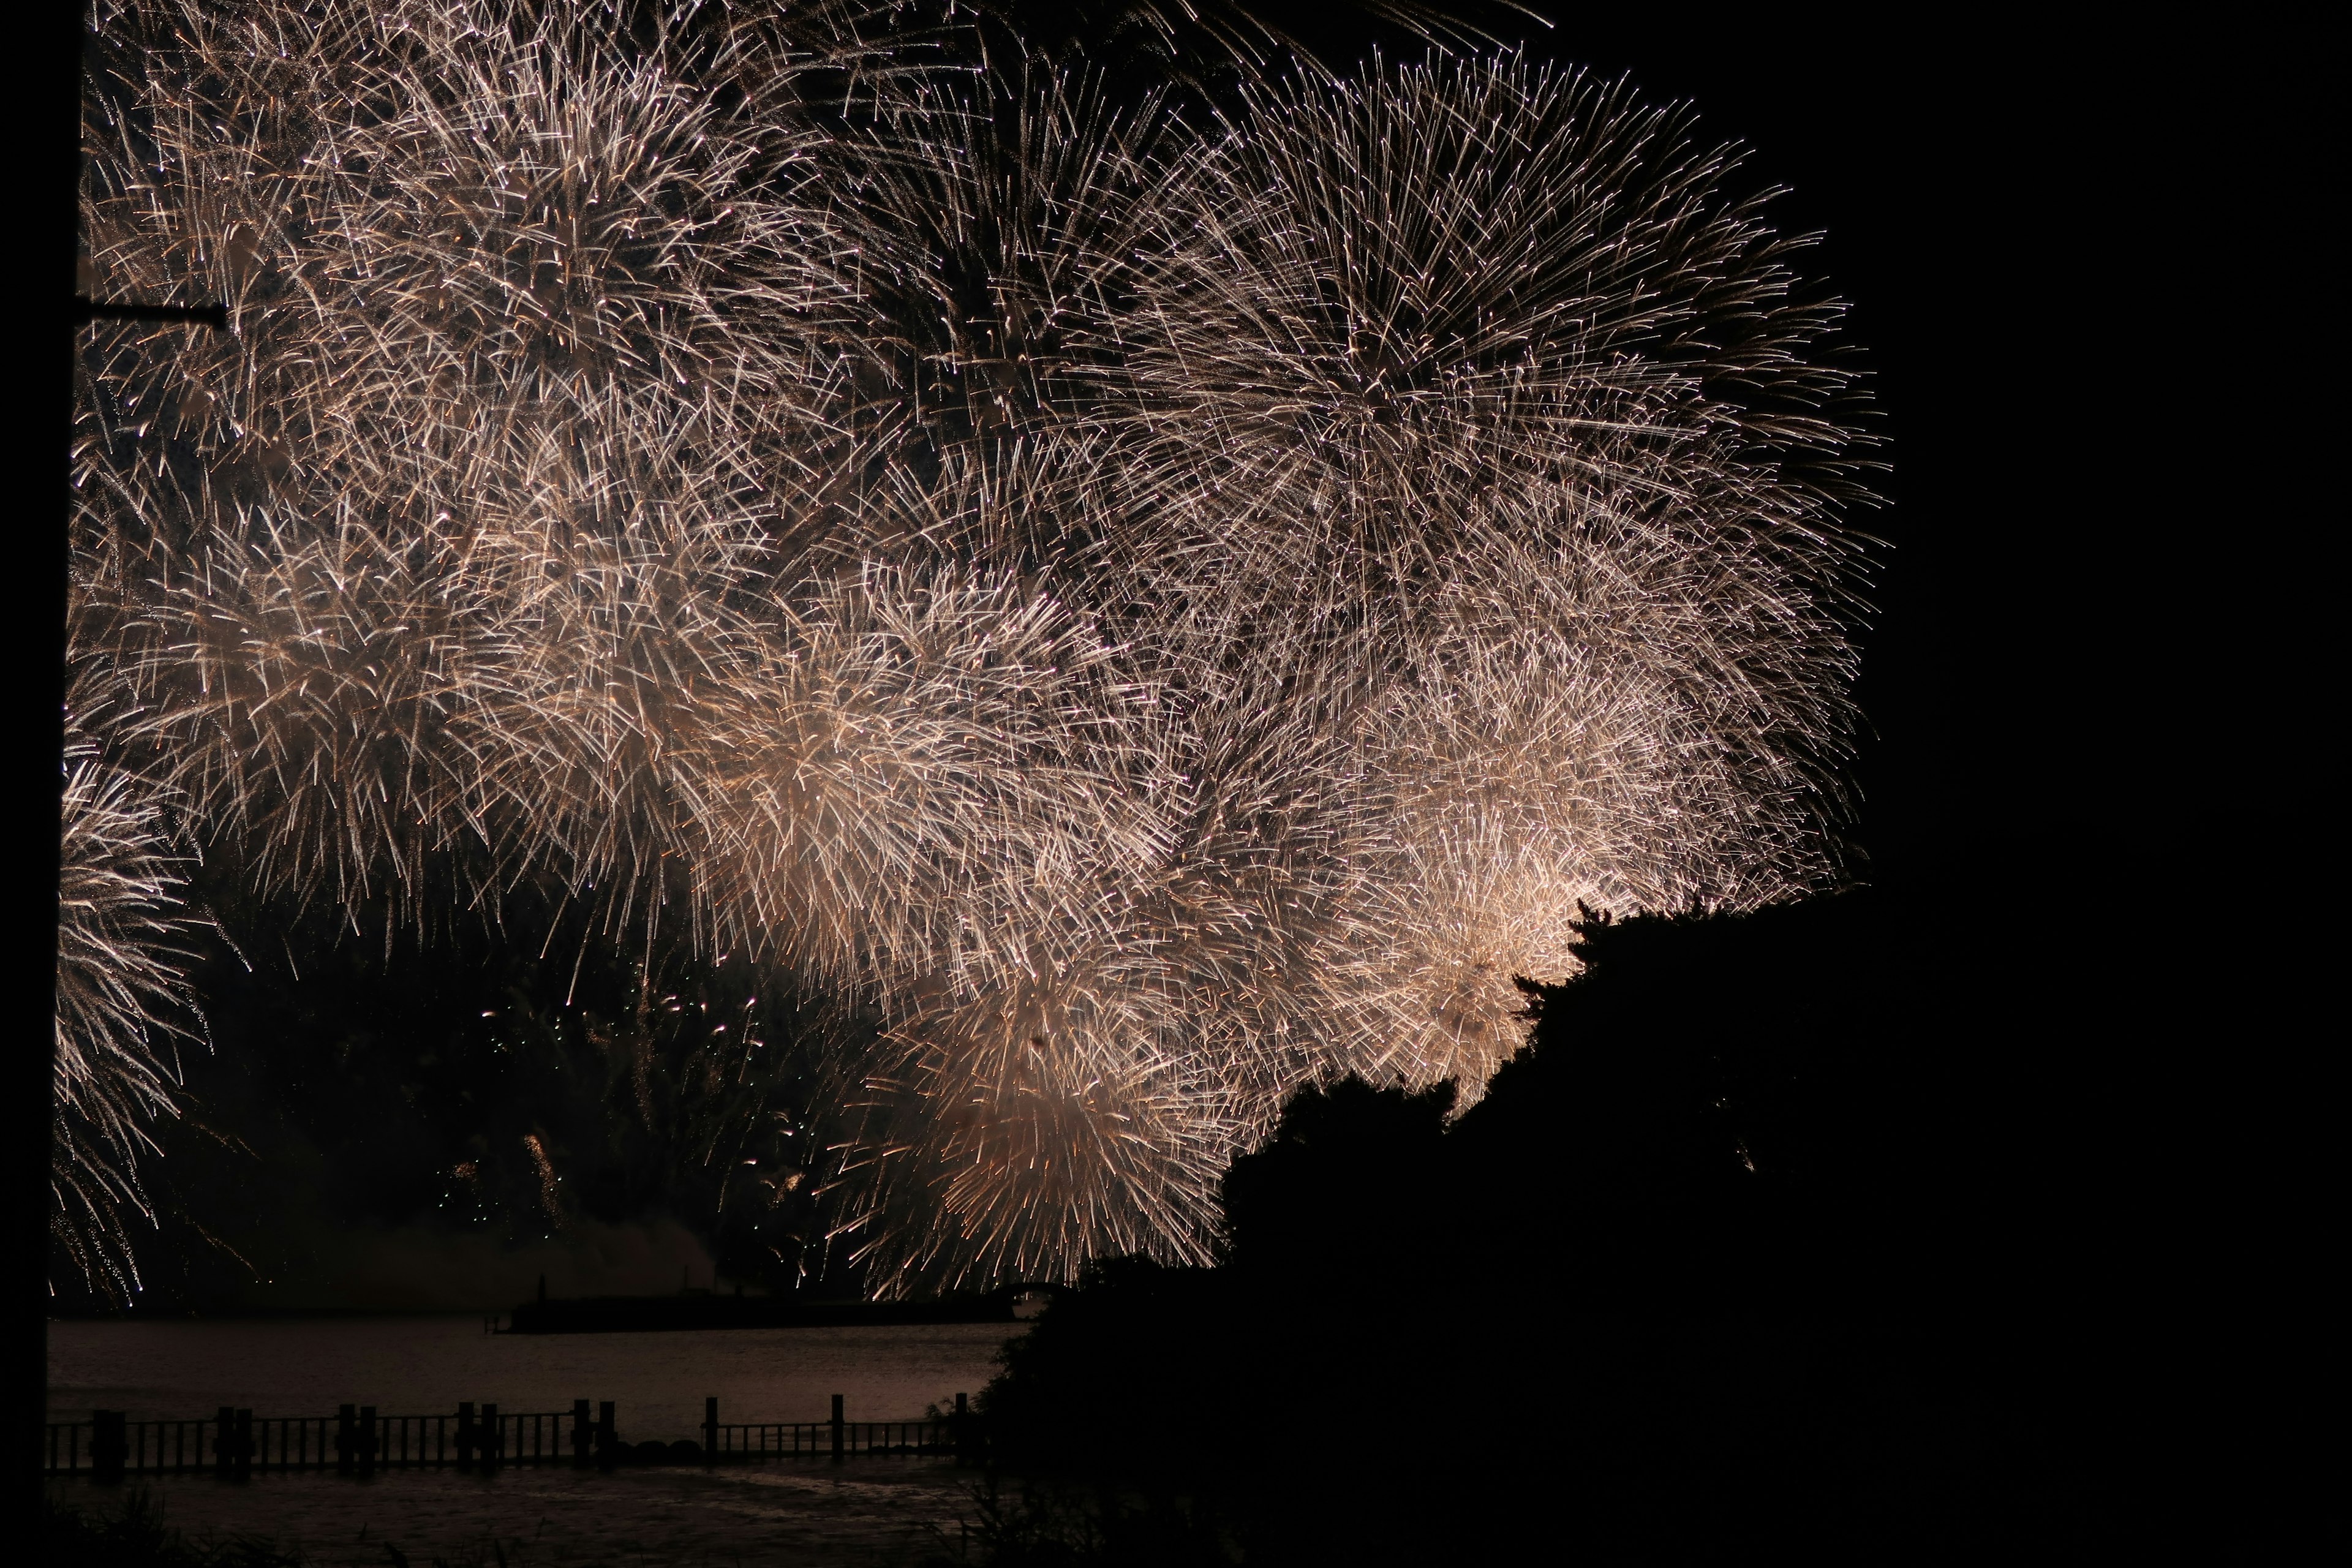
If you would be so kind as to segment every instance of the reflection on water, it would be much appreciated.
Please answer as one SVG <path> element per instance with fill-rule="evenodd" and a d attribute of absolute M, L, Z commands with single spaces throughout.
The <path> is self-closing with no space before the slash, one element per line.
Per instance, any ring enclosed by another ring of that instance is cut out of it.
<path fill-rule="evenodd" d="M 993 1373 L 997 1349 L 1026 1325 L 977 1324 L 803 1328 L 543 1336 L 485 1335 L 479 1316 L 49 1322 L 47 1405 L 55 1418 L 85 1420 L 92 1408 L 124 1409 L 134 1419 L 202 1416 L 226 1404 L 264 1415 L 326 1415 L 343 1403 L 375 1405 L 385 1414 L 451 1412 L 458 1401 L 495 1402 L 505 1411 L 569 1410 L 574 1399 L 614 1400 L 620 1435 L 631 1441 L 698 1436 L 706 1395 L 718 1395 L 723 1421 L 821 1421 L 837 1392 L 851 1420 L 908 1420 L 960 1391 L 976 1393 Z"/>

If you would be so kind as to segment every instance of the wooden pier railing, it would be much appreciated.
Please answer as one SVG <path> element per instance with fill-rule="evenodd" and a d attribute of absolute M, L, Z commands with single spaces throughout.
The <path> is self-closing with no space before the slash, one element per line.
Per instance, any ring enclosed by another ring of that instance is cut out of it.
<path fill-rule="evenodd" d="M 833 1413 L 827 1421 L 791 1423 L 720 1423 L 716 1397 L 707 1399 L 702 1449 L 716 1464 L 774 1458 L 888 1455 L 970 1457 L 970 1419 L 966 1396 L 959 1394 L 954 1415 L 898 1422 L 849 1422 L 844 1418 L 842 1395 L 833 1395 Z"/>
<path fill-rule="evenodd" d="M 625 1442 L 618 1436 L 614 1402 L 601 1402 L 592 1420 L 589 1400 L 576 1400 L 569 1412 L 501 1412 L 495 1403 L 461 1402 L 453 1415 L 386 1415 L 371 1406 L 341 1405 L 333 1416 L 256 1417 L 249 1410 L 221 1406 L 210 1419 L 131 1420 L 122 1411 L 97 1410 L 89 1421 L 47 1423 L 43 1474 L 114 1481 L 130 1475 L 212 1473 L 237 1480 L 256 1473 L 330 1470 L 363 1477 L 383 1469 L 454 1467 L 464 1470 L 560 1464 L 583 1468 L 653 1463 L 724 1465 L 795 1458 L 845 1460 L 851 1457 L 973 1457 L 973 1428 L 965 1394 L 958 1394 L 953 1415 L 896 1422 L 849 1422 L 837 1394 L 825 1421 L 721 1422 L 717 1397 L 707 1397 L 700 1440 Z"/>

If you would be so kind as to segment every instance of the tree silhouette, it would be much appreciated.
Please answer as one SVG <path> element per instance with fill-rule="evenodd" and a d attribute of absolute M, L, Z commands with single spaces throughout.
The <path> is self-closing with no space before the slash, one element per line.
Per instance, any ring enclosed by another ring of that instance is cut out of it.
<path fill-rule="evenodd" d="M 1968 1213 L 1974 1152 L 1940 1116 L 1939 1084 L 1960 1048 L 1921 923 L 1893 900 L 1866 890 L 1740 915 L 1584 921 L 1579 976 L 1560 987 L 1529 987 L 1529 1041 L 1449 1127 L 1454 1085 L 1413 1093 L 1347 1080 L 1301 1091 L 1264 1148 L 1234 1162 L 1225 1181 L 1227 1258 L 1213 1271 L 1108 1267 L 1047 1312 L 983 1402 L 1002 1461 L 1019 1474 L 1086 1479 L 1095 1519 L 1159 1506 L 1206 1562 L 1217 1539 L 1241 1543 L 1254 1562 L 1482 1560 L 1535 1540 L 1636 1560 L 1782 1549 L 1814 1560 L 1930 1559 L 1980 1550 L 2031 1492 L 1989 1479 L 1988 1454 L 2027 1452 L 2018 1407 L 1998 1408 L 1964 1342 L 1966 1297 L 1934 1288 L 1984 1245 Z"/>

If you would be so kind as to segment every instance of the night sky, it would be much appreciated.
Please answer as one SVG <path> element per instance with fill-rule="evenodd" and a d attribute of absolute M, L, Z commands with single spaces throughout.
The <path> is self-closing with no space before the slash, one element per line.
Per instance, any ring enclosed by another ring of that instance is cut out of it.
<path fill-rule="evenodd" d="M 2112 480 L 2123 458 L 2100 411 L 2117 374 L 2090 371 L 2132 328 L 2085 219 L 2138 200 L 2171 144 L 2085 89 L 2124 64 L 2089 65 L 2074 46 L 1955 26 L 1938 37 L 1772 16 L 1711 21 L 1577 16 L 1530 40 L 1556 58 L 1631 77 L 1647 97 L 1693 100 L 1707 131 L 1752 146 L 1751 178 L 1792 187 L 1772 210 L 1784 230 L 1825 229 L 1812 265 L 1852 306 L 1844 335 L 1865 352 L 1888 505 L 1855 521 L 1890 544 L 1875 583 L 1859 696 L 1869 721 L 1855 773 L 1868 874 L 1942 931 L 1955 976 L 2000 979 L 1954 1005 L 1984 1011 L 1964 1061 L 1933 1064 L 2000 1201 L 2015 1206 L 2017 1247 L 2067 1279 L 2111 1280 L 2137 1242 L 2112 1215 L 2121 1132 L 2105 1086 L 2136 1050 L 2109 1015 L 2113 987 L 2073 983 L 2116 960 L 2114 864 L 2147 781 L 2090 771 L 2092 758 L 2137 722 L 2132 691 L 2152 650 L 2128 639 L 2137 523 Z M 353 938 L 329 910 L 246 910 L 200 971 L 214 1048 L 184 1054 L 194 1105 L 153 1174 L 165 1218 L 149 1283 L 170 1304 L 336 1304 L 503 1305 L 542 1270 L 578 1289 L 667 1289 L 682 1266 L 783 1288 L 802 1273 L 812 1214 L 803 1190 L 773 1206 L 752 1205 L 728 1175 L 756 1156 L 772 1182 L 822 1131 L 826 1088 L 797 1068 L 792 1046 L 800 997 L 748 994 L 721 967 L 676 954 L 671 973 L 692 1009 L 631 1016 L 628 953 L 562 924 L 541 954 L 526 896 L 515 916 L 534 943 L 499 943 L 458 921 L 434 942 L 384 938 L 367 910 Z M 719 1002 L 776 1047 L 760 1082 L 711 1085 L 689 1070 Z M 528 1134 L 561 1150 L 568 1187 L 553 1193 L 516 1152 Z M 551 1204 L 570 1228 L 549 1242 Z"/>
<path fill-rule="evenodd" d="M 2318 971 L 2315 928 L 2273 912 L 2308 895 L 2316 805 L 2302 758 L 2325 742 L 2295 686 L 2333 584 L 2309 535 L 2341 505 L 2294 492 L 2324 460 L 2333 340 L 2318 171 L 2313 28 L 2273 18 L 2076 24 L 2046 11 L 1923 17 L 1756 11 L 1706 15 L 1587 7 L 1544 30 L 1486 8 L 1475 20 L 1553 60 L 1629 76 L 1645 99 L 1693 101 L 1704 132 L 1748 145 L 1744 179 L 1789 186 L 1769 211 L 1782 231 L 1825 230 L 1807 266 L 1849 306 L 1842 332 L 1866 373 L 1881 506 L 1848 520 L 1884 542 L 1867 595 L 1850 860 L 1913 957 L 1914 1051 L 1796 1112 L 1844 1119 L 1822 1145 L 1868 1149 L 1900 1182 L 1839 1194 L 1905 1258 L 1906 1330 L 2015 1403 L 2017 1431 L 2092 1469 L 2194 1447 L 2171 1428 L 2246 1310 L 2282 1300 L 2271 1221 L 2324 1142 L 2284 1127 L 2312 1105 L 2297 975 Z M 822 1237 L 818 1180 L 845 1094 L 806 1040 L 876 1022 L 824 995 L 669 942 L 640 994 L 641 946 L 599 936 L 546 884 L 516 889 L 504 937 L 461 915 L 386 934 L 384 910 L 253 901 L 224 859 L 196 879 L 226 917 L 194 970 L 207 1037 L 181 1049 L 189 1102 L 145 1172 L 160 1223 L 139 1237 L 149 1312 L 303 1307 L 509 1309 L 546 1277 L 552 1293 L 664 1293 L 685 1282 L 851 1297 L 866 1282 Z M 1528 1344 L 1470 1310 L 1438 1323 L 1431 1409 L 1452 1413 L 1463 1346 L 1513 1368 Z M 17 578 L 21 668 L 55 670 L 63 548 Z M 1305 6 L 1266 9 L 1333 61 L 1416 48 L 1399 33 Z M 1385 1227 L 1413 1203 L 1347 1205 L 1314 1214 L 1375 1248 L 1381 1269 L 1349 1290 L 1387 1291 L 1394 1258 L 1441 1255 Z M 79 210 L 66 154 L 79 44 L 61 27 L 53 196 L 62 225 Z M 40 1279 L 28 1245 L 21 1287 L 58 1313 L 107 1313 L 54 1247 Z M 1247 1335 L 1194 1342 L 1174 1318 L 1208 1387 L 1269 1353 Z M 18 430 L 31 473 L 61 478 L 64 416 Z M 1478 1227 L 1423 1216 L 1426 1232 L 1509 1253 L 1508 1205 Z M 1074 1315 L 1066 1342 L 1114 1359 L 1144 1337 L 1106 1307 L 1100 1344 Z M 757 1071 L 710 1072 L 720 1027 L 763 1043 Z M 54 735 L 55 689 L 23 684 L 27 733 Z M 1382 1111 L 1436 1137 L 1428 1099 Z M 1537 1164 L 1517 1142 L 1486 1155 L 1503 1170 Z M 1344 1171 L 1387 1181 L 1387 1149 Z M 1478 1124 L 1491 1143 L 1527 1100 Z M 26 880 L 49 906 L 39 846 Z M 1421 1302 L 1466 1297 L 1424 1279 Z M 1318 1404 L 1301 1426 L 1346 1426 Z"/>

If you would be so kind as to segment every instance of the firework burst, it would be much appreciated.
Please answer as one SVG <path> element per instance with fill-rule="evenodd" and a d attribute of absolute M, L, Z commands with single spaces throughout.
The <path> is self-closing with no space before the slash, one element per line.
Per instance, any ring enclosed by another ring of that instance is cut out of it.
<path fill-rule="evenodd" d="M 68 857 L 179 836 L 269 892 L 429 910 L 551 873 L 616 926 L 664 918 L 820 984 L 842 1002 L 824 1048 L 852 1123 L 826 1192 L 877 1289 L 1069 1271 L 1106 1250 L 1203 1257 L 1218 1173 L 1299 1083 L 1345 1071 L 1475 1088 L 1517 1044 L 1515 976 L 1561 977 L 1578 910 L 1752 905 L 1823 879 L 1850 703 L 1857 545 L 1841 529 L 1848 379 L 1816 346 L 1835 318 L 1684 114 L 1505 55 L 1285 79 L 1251 66 L 1214 116 L 1113 99 L 1084 73 L 951 46 L 956 20 L 831 5 L 755 17 L 652 5 L 621 16 L 529 5 L 157 4 L 96 16 L 86 98 L 88 273 L 98 296 L 227 302 L 232 331 L 95 327 L 81 357 L 73 660 L 110 723 L 107 767 L 69 797 Z M 144 848 L 91 963 L 121 966 L 111 1010 L 60 1012 L 84 1063 L 110 1038 L 135 1062 L 179 1001 L 166 861 Z M 108 1104 L 163 1109 L 168 1078 L 121 1069 Z M 139 824 L 76 828 L 135 797 Z"/>
<path fill-rule="evenodd" d="M 1225 1112 L 1226 1086 L 1180 1045 L 1169 973 L 1148 950 L 1124 943 L 1035 968 L 968 999 L 944 994 L 912 998 L 884 1039 L 842 1184 L 851 1199 L 840 1232 L 855 1239 L 876 1288 L 892 1291 L 979 1278 L 1037 1279 L 1065 1276 L 1075 1258 L 1148 1252 L 1204 1261 L 1218 1177 L 1241 1131 Z"/>
<path fill-rule="evenodd" d="M 800 965 L 847 984 L 930 975 L 992 978 L 1025 968 L 1046 931 L 1101 931 L 1111 912 L 1110 893 L 1155 862 L 1163 845 L 1154 796 L 1174 782 L 1154 774 L 1155 757 L 1126 736 L 1120 719 L 1148 711 L 1150 693 L 1121 683 L 1109 648 L 1061 605 L 1008 584 L 873 565 L 770 611 L 768 660 L 702 692 L 670 750 L 676 796 L 700 836 L 704 895 L 719 917 Z"/>

